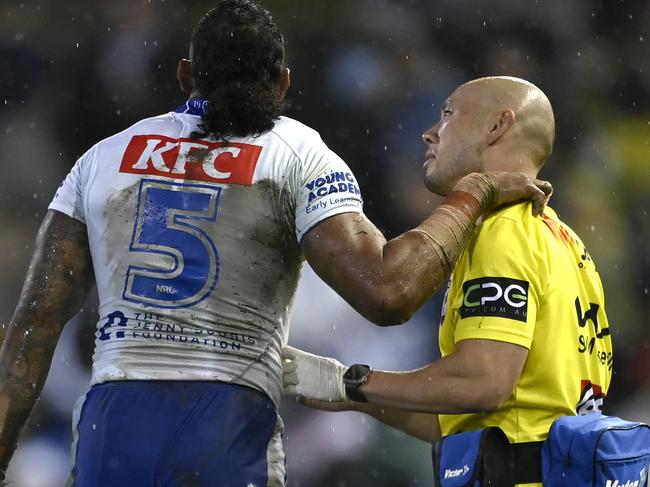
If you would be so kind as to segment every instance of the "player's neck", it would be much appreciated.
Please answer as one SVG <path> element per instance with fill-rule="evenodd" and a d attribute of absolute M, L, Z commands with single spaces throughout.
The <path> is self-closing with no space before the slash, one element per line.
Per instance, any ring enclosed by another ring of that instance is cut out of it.
<path fill-rule="evenodd" d="M 518 151 L 504 147 L 505 150 L 495 150 L 487 152 L 483 154 L 483 172 L 490 172 L 496 171 L 501 172 L 521 172 L 532 178 L 536 178 L 539 170 L 538 164 L 533 159 L 531 155 L 526 151 Z"/>

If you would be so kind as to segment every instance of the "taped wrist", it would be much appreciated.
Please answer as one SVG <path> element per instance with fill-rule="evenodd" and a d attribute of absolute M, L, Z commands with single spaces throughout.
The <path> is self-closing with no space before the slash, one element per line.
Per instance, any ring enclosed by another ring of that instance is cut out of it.
<path fill-rule="evenodd" d="M 446 275 L 450 274 L 456 261 L 473 231 L 476 221 L 482 214 L 486 206 L 484 202 L 490 197 L 490 191 L 486 191 L 483 195 L 483 203 L 472 193 L 457 190 L 453 190 L 429 218 L 418 227 L 414 231 L 424 236 L 439 257 Z M 485 186 L 477 185 L 476 187 L 485 188 Z M 487 182 L 487 188 L 491 184 Z"/>
<path fill-rule="evenodd" d="M 448 199 L 456 192 L 461 192 L 468 193 L 474 197 L 479 202 L 482 212 L 492 206 L 496 198 L 497 194 L 494 181 L 490 177 L 489 175 L 477 173 L 472 173 L 462 178 L 454 187 L 447 199 Z"/>

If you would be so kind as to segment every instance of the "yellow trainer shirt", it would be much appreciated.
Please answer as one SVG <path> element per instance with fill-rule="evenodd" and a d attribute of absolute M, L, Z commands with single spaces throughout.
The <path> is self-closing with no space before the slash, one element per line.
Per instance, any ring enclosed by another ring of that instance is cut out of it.
<path fill-rule="evenodd" d="M 486 339 L 513 343 L 529 349 L 528 356 L 520 378 L 511 396 L 498 411 L 474 414 L 438 415 L 443 435 L 498 425 L 513 443 L 544 440 L 552 422 L 561 415 L 577 415 L 600 409 L 611 380 L 613 358 L 609 326 L 605 312 L 602 284 L 586 248 L 574 232 L 559 220 L 555 212 L 548 207 L 543 217 L 533 217 L 529 202 L 507 207 L 491 215 L 478 225 L 473 236 L 454 269 L 443 307 L 443 318 L 439 336 L 442 357 L 454 353 L 457 342 L 467 339 Z"/>

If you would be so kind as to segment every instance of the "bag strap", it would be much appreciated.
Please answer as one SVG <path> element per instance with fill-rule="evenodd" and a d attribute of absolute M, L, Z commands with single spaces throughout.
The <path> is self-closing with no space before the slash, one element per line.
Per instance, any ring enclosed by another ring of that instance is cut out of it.
<path fill-rule="evenodd" d="M 511 444 L 515 470 L 515 484 L 537 483 L 541 482 L 541 457 L 542 441 L 518 443 Z"/>

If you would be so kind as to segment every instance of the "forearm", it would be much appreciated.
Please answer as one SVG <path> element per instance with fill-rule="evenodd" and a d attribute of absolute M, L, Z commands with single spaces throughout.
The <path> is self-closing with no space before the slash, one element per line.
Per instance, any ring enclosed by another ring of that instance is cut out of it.
<path fill-rule="evenodd" d="M 479 381 L 469 377 L 455 376 L 447 376 L 440 374 L 431 374 L 427 368 L 409 372 L 390 372 L 374 371 L 370 380 L 360 388 L 369 402 L 378 406 L 400 409 L 413 412 L 449 414 L 478 412 L 482 409 L 476 406 L 478 399 L 477 388 Z"/>
<path fill-rule="evenodd" d="M 424 235 L 438 254 L 446 277 L 448 276 L 474 229 L 476 222 L 491 204 L 495 197 L 493 185 L 487 176 L 480 174 L 472 174 L 461 180 L 438 208 L 413 231 Z"/>
<path fill-rule="evenodd" d="M 501 407 L 514 392 L 529 351 L 524 347 L 510 343 L 494 340 L 468 339 L 456 343 L 456 351 L 420 369 L 408 372 L 388 372 L 374 371 L 360 389 L 369 402 L 382 406 L 419 412 L 455 414 L 493 411 Z"/>
<path fill-rule="evenodd" d="M 381 422 L 405 433 L 428 443 L 431 443 L 439 439 L 441 435 L 437 415 L 428 413 L 422 413 L 409 411 L 376 405 L 371 403 L 354 403 L 359 405 L 354 409 L 371 416 Z"/>
<path fill-rule="evenodd" d="M 386 243 L 383 247 L 381 260 L 376 271 L 380 287 L 387 288 L 391 300 L 409 317 L 441 287 L 449 276 L 459 256 L 472 234 L 477 220 L 484 211 L 490 196 L 487 183 L 485 189 L 479 185 L 472 187 L 471 193 L 462 189 L 470 189 L 468 184 L 464 184 L 459 191 L 453 191 L 433 213 L 416 228 Z M 478 175 L 479 181 L 482 176 Z"/>
<path fill-rule="evenodd" d="M 48 373 L 54 351 L 63 326 L 79 309 L 92 284 L 92 268 L 85 227 L 82 223 L 55 212 L 48 212 L 37 237 L 36 247 L 16 310 L 7 329 L 0 353 L 0 471 L 4 470 L 15 448 L 21 431 L 39 396 Z"/>
<path fill-rule="evenodd" d="M 313 408 L 331 412 L 350 411 L 360 412 L 368 415 L 387 425 L 426 442 L 430 443 L 439 439 L 441 435 L 437 415 L 428 413 L 422 413 L 381 406 L 368 402 L 336 401 L 322 400 L 306 397 L 298 396 L 300 402 L 305 405 Z"/>
<path fill-rule="evenodd" d="M 510 344 L 489 340 L 466 340 L 459 343 L 456 351 L 420 369 L 407 372 L 390 372 L 374 371 L 368 381 L 360 389 L 369 402 L 381 406 L 420 412 L 444 414 L 458 414 L 491 411 L 497 409 L 512 393 L 526 356 L 526 349 Z M 500 357 L 501 363 L 495 363 L 494 356 Z"/>
<path fill-rule="evenodd" d="M 20 321 L 13 320 L 9 325 L 5 341 L 0 353 L 0 468 L 4 469 L 11 455 L 15 449 L 21 432 L 40 394 L 48 373 L 58 334 L 54 337 L 48 333 L 44 333 L 37 327 L 23 325 Z"/>

